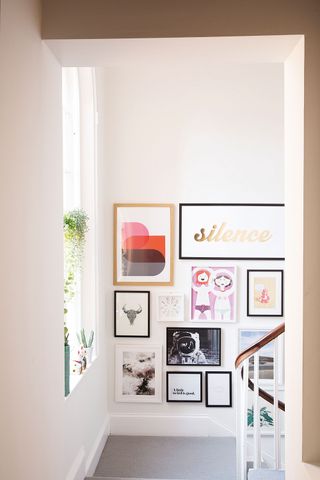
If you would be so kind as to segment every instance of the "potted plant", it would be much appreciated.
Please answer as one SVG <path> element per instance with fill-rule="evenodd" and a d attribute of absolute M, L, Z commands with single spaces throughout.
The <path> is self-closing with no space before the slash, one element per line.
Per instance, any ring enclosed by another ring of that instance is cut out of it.
<path fill-rule="evenodd" d="M 73 300 L 77 290 L 77 282 L 78 276 L 81 271 L 84 254 L 86 235 L 88 228 L 88 215 L 81 209 L 74 209 L 64 214 L 64 338 L 65 360 L 65 396 L 69 395 L 70 389 L 69 385 L 70 373 L 70 356 L 69 331 L 67 325 L 68 304 Z"/>
<path fill-rule="evenodd" d="M 87 362 L 87 366 L 88 365 L 92 363 L 93 343 L 94 337 L 94 332 L 92 329 L 87 339 L 84 328 L 82 328 L 78 334 L 77 332 L 77 336 L 79 344 L 84 348 Z"/>

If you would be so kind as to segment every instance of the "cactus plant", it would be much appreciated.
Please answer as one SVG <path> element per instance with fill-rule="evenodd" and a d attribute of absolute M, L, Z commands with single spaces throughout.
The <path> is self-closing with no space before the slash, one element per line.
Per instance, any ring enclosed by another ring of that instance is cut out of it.
<path fill-rule="evenodd" d="M 89 335 L 88 339 L 87 339 L 84 328 L 83 327 L 80 331 L 80 333 L 77 333 L 77 337 L 79 344 L 83 346 L 85 348 L 91 348 L 93 344 L 94 336 L 94 332 L 92 329 Z"/>

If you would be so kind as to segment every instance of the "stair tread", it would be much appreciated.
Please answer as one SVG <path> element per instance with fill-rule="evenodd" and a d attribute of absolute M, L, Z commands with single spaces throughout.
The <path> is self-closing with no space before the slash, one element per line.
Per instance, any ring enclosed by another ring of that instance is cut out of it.
<path fill-rule="evenodd" d="M 285 478 L 285 471 L 283 470 L 261 469 L 250 469 L 248 475 L 248 480 L 284 480 Z"/>

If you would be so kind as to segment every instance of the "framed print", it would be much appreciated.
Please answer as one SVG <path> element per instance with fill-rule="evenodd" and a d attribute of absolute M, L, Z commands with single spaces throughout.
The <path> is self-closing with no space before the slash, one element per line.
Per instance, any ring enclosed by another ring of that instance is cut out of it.
<path fill-rule="evenodd" d="M 247 270 L 247 316 L 279 317 L 283 317 L 283 270 Z"/>
<path fill-rule="evenodd" d="M 160 403 L 162 400 L 161 386 L 162 374 L 162 349 L 161 345 L 126 345 L 116 344 L 115 373 L 115 397 L 117 402 L 152 403 Z"/>
<path fill-rule="evenodd" d="M 114 337 L 150 337 L 150 291 L 114 291 Z"/>
<path fill-rule="evenodd" d="M 264 260 L 284 260 L 284 204 L 179 204 L 179 259 L 214 259 L 251 260 L 255 259 Z"/>
<path fill-rule="evenodd" d="M 157 320 L 163 322 L 177 322 L 184 321 L 184 294 L 176 292 L 161 292 L 156 295 L 156 306 Z"/>
<path fill-rule="evenodd" d="M 232 372 L 228 371 L 224 371 L 210 372 L 206 371 L 206 407 L 232 407 Z"/>
<path fill-rule="evenodd" d="M 259 382 L 262 384 L 271 384 L 274 378 L 274 342 L 271 342 L 263 347 L 259 352 Z M 270 329 L 239 329 L 239 353 L 250 347 L 268 333 L 269 333 Z M 284 381 L 284 353 L 283 336 L 279 337 L 278 360 L 278 373 L 279 385 L 283 385 Z M 252 356 L 249 361 L 249 379 L 254 379 L 254 361 Z"/>
<path fill-rule="evenodd" d="M 114 204 L 114 285 L 173 285 L 174 213 L 174 205 L 170 204 Z"/>
<path fill-rule="evenodd" d="M 195 402 L 202 403 L 202 372 L 171 372 L 167 371 L 166 377 L 167 381 L 167 402 Z"/>
<path fill-rule="evenodd" d="M 191 292 L 191 320 L 196 321 L 213 321 L 226 323 L 227 322 L 236 322 L 236 266 L 212 266 L 208 267 L 192 267 Z"/>
<path fill-rule="evenodd" d="M 191 366 L 202 365 L 221 366 L 221 328 L 175 328 L 167 327 L 167 365 L 176 365 Z"/>

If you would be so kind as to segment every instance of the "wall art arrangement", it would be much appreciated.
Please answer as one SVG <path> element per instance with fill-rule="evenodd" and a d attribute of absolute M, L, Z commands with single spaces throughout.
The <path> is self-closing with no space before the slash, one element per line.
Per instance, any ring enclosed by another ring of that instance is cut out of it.
<path fill-rule="evenodd" d="M 167 371 L 166 377 L 167 381 L 167 402 L 195 402 L 202 403 L 202 372 L 172 372 Z"/>
<path fill-rule="evenodd" d="M 202 365 L 221 366 L 221 328 L 175 328 L 167 327 L 167 365 L 178 365 L 189 366 Z"/>
<path fill-rule="evenodd" d="M 150 337 L 150 291 L 114 291 L 114 337 Z"/>
<path fill-rule="evenodd" d="M 114 209 L 114 285 L 173 285 L 173 251 L 174 239 L 173 230 L 174 226 L 173 205 L 169 204 L 115 204 Z"/>
<path fill-rule="evenodd" d="M 233 406 L 233 372 L 219 370 L 225 361 L 222 349 L 227 351 L 231 332 L 236 342 L 235 328 L 230 324 L 241 321 L 238 309 L 245 310 L 251 326 L 256 324 L 257 328 L 238 328 L 240 353 L 268 333 L 273 327 L 272 321 L 283 317 L 283 269 L 246 269 L 234 264 L 233 260 L 284 260 L 284 204 L 179 204 L 179 259 L 191 261 L 184 270 L 186 285 L 180 290 L 160 288 L 174 285 L 174 204 L 114 204 L 114 284 L 127 290 L 114 290 L 114 338 L 128 338 L 128 343 L 115 343 L 115 398 L 117 402 L 140 403 L 162 403 L 162 381 L 166 380 L 166 402 L 171 403 L 198 403 L 210 408 L 229 408 Z M 275 362 L 274 342 L 259 350 L 259 381 L 265 390 L 273 387 Z M 266 435 L 273 427 L 273 409 L 261 402 L 260 421 Z M 283 339 L 278 341 L 278 358 L 277 369 L 280 393 L 284 393 Z M 149 343 L 154 335 L 152 324 L 157 334 L 166 327 L 166 345 Z M 254 415 L 253 407 L 248 409 L 248 432 L 253 430 Z M 254 361 L 251 357 L 249 365 L 249 379 L 254 377 Z M 261 327 L 261 317 L 271 317 L 267 324 Z M 241 280 L 239 273 L 247 276 L 247 284 Z M 147 285 L 153 290 L 134 289 Z M 185 301 L 191 304 L 185 308 Z M 166 361 L 162 357 L 163 348 Z"/>
<path fill-rule="evenodd" d="M 206 373 L 206 407 L 232 407 L 232 372 L 228 371 L 211 371 Z"/>
<path fill-rule="evenodd" d="M 177 292 L 162 292 L 157 294 L 156 295 L 156 308 L 157 320 L 161 322 L 180 322 L 184 321 L 184 294 Z"/>
<path fill-rule="evenodd" d="M 207 266 L 205 267 L 192 267 L 191 292 L 191 320 L 197 321 L 236 322 L 236 266 L 230 266 L 226 267 L 222 266 Z"/>
<path fill-rule="evenodd" d="M 116 400 L 120 402 L 134 402 L 141 403 L 145 402 L 149 403 L 162 402 L 161 386 L 162 380 L 162 349 L 161 345 L 124 345 L 118 344 L 116 347 L 116 358 L 115 375 L 116 383 L 115 387 L 116 391 Z"/>
<path fill-rule="evenodd" d="M 284 204 L 180 204 L 179 233 L 179 259 L 237 259 L 284 260 Z"/>
<path fill-rule="evenodd" d="M 250 316 L 279 317 L 283 316 L 283 270 L 247 270 L 247 315 Z"/>

